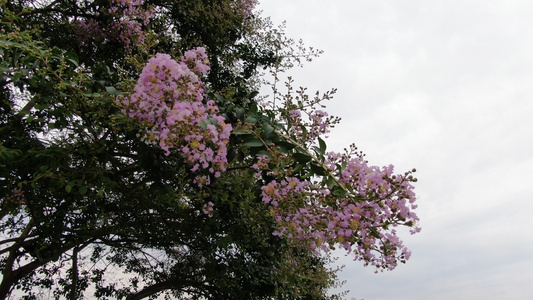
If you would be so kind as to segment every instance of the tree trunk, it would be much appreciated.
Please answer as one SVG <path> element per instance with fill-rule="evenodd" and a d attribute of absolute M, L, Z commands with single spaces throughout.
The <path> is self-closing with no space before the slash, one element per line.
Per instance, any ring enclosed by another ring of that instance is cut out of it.
<path fill-rule="evenodd" d="M 0 299 L 6 299 L 10 293 L 12 287 L 19 279 L 20 268 L 13 272 L 13 266 L 16 259 L 18 255 L 18 249 L 23 241 L 27 238 L 33 227 L 33 218 L 31 218 L 26 226 L 24 230 L 19 237 L 19 241 L 14 243 L 12 247 L 13 247 L 9 252 L 8 258 L 6 260 L 4 267 L 2 271 L 2 280 L 0 284 Z"/>
<path fill-rule="evenodd" d="M 73 250 L 72 256 L 71 277 L 71 285 L 70 289 L 69 298 L 71 300 L 75 300 L 77 299 L 77 295 L 78 275 L 78 255 L 79 249 L 80 248 L 76 247 Z"/>

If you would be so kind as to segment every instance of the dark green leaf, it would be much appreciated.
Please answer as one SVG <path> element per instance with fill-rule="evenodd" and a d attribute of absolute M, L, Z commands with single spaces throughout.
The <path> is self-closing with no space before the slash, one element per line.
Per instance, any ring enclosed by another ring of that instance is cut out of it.
<path fill-rule="evenodd" d="M 292 156 L 297 162 L 302 163 L 306 163 L 312 160 L 312 159 L 309 155 L 301 153 L 294 153 Z"/>
<path fill-rule="evenodd" d="M 293 171 L 296 173 L 297 173 L 301 171 L 305 165 L 306 164 L 300 164 L 296 165 L 296 166 Z"/>
<path fill-rule="evenodd" d="M 325 155 L 326 151 L 326 146 L 327 148 L 325 141 L 319 137 L 318 140 L 320 149 L 320 153 L 323 155 Z"/>
<path fill-rule="evenodd" d="M 85 195 L 86 194 L 88 189 L 87 188 L 86 186 L 80 186 L 78 189 L 80 194 L 83 195 Z"/>
<path fill-rule="evenodd" d="M 368 228 L 370 229 L 371 233 L 372 236 L 379 239 L 380 237 L 378 231 L 377 232 L 376 228 L 372 227 Z"/>
<path fill-rule="evenodd" d="M 321 176 L 325 175 L 325 171 L 324 168 L 315 164 L 311 164 L 311 169 L 314 174 Z"/>
<path fill-rule="evenodd" d="M 274 142 L 277 147 L 279 147 L 281 153 L 287 153 L 291 150 L 295 148 L 295 145 L 292 144 L 288 142 L 283 141 Z"/>
<path fill-rule="evenodd" d="M 78 67 L 79 65 L 79 59 L 76 53 L 72 52 L 67 52 L 66 54 L 65 52 L 65 57 L 66 57 L 68 62 L 72 63 L 74 66 Z"/>
<path fill-rule="evenodd" d="M 244 118 L 244 114 L 245 110 L 242 108 L 240 107 L 235 110 L 236 118 L 239 120 L 243 120 Z"/>
<path fill-rule="evenodd" d="M 251 116 L 248 116 L 245 120 L 246 123 L 256 124 L 258 120 L 255 118 Z"/>
<path fill-rule="evenodd" d="M 262 136 L 267 137 L 274 131 L 274 128 L 270 125 L 266 123 L 264 124 L 263 124 L 262 128 L 263 132 Z"/>
<path fill-rule="evenodd" d="M 263 142 L 259 139 L 255 138 L 248 138 L 243 142 L 243 146 L 248 147 L 260 147 L 264 146 Z"/>
<path fill-rule="evenodd" d="M 333 191 L 333 195 L 343 197 L 347 195 L 346 189 L 345 191 L 344 189 L 340 187 L 336 187 Z"/>
<path fill-rule="evenodd" d="M 106 86 L 106 90 L 109 94 L 114 95 L 122 95 L 122 92 L 116 89 L 115 87 L 111 86 Z"/>

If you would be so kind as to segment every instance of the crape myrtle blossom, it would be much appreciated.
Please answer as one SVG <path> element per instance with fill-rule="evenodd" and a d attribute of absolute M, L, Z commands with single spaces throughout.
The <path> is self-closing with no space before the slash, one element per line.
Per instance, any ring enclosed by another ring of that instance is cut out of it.
<path fill-rule="evenodd" d="M 78 19 L 73 22 L 73 26 L 77 39 L 78 43 L 86 43 L 93 39 L 97 39 L 110 40 L 118 42 L 124 46 L 125 50 L 130 50 L 131 46 L 145 41 L 145 34 L 142 29 L 142 25 L 147 25 L 151 17 L 155 16 L 152 8 L 145 8 L 142 0 L 110 0 L 111 7 L 107 9 L 107 13 L 112 19 L 111 24 L 103 24 L 96 18 L 92 19 Z M 96 14 L 99 15 L 106 10 L 102 10 Z"/>
<path fill-rule="evenodd" d="M 96 13 L 89 17 L 77 17 L 72 23 L 77 42 L 81 44 L 85 44 L 91 41 L 96 40 L 111 41 L 118 42 L 123 45 L 125 50 L 129 51 L 136 45 L 145 41 L 145 33 L 143 30 L 143 25 L 147 25 L 151 18 L 155 16 L 154 6 L 146 5 L 143 0 L 106 0 L 96 6 Z M 253 10 L 258 3 L 258 0 L 235 0 L 233 6 L 235 15 L 241 17 L 245 23 L 251 15 Z M 84 4 L 91 8 L 95 3 L 92 1 L 88 1 Z M 104 24 L 103 19 L 112 19 Z M 104 5 L 109 8 L 103 7 Z"/>
<path fill-rule="evenodd" d="M 336 118 L 329 117 L 328 113 L 324 111 L 320 110 L 315 110 L 309 113 L 309 121 L 305 121 L 302 117 L 301 111 L 297 109 L 289 111 L 289 118 L 291 126 L 289 129 L 289 134 L 295 136 L 301 136 L 305 138 L 305 141 L 310 142 L 320 136 L 328 134 L 330 131 L 331 123 Z M 303 127 L 307 131 L 304 135 Z"/>
<path fill-rule="evenodd" d="M 5 199 L 1 199 L 7 203 L 13 203 L 17 205 L 21 205 L 24 204 L 25 199 L 24 196 L 24 192 L 21 188 L 17 187 L 15 187 L 11 189 L 11 194 L 7 194 L 7 196 Z"/>
<path fill-rule="evenodd" d="M 393 270 L 399 262 L 405 263 L 411 254 L 397 235 L 396 227 L 403 226 L 410 227 L 411 235 L 420 232 L 417 215 L 413 211 L 418 207 L 415 203 L 416 197 L 412 183 L 417 181 L 412 175 L 415 170 L 401 174 L 395 174 L 393 165 L 383 167 L 371 166 L 364 160 L 364 156 L 353 144 L 343 153 L 327 152 L 324 140 L 331 129 L 340 122 L 340 118 L 329 115 L 320 108 L 326 107 L 320 103 L 331 98 L 336 89 L 321 95 L 317 92 L 315 97 L 309 97 L 303 87 L 294 94 L 289 81 L 287 94 L 279 98 L 282 102 L 277 109 L 264 103 L 262 108 L 279 116 L 280 124 L 276 132 L 297 150 L 290 154 L 294 160 L 276 164 L 282 154 L 270 150 L 271 162 L 264 158 L 259 159 L 253 166 L 256 170 L 266 171 L 270 177 L 263 182 L 261 190 L 262 201 L 268 205 L 270 213 L 278 223 L 275 235 L 284 236 L 317 252 L 338 248 L 342 248 L 354 255 L 355 260 L 363 261 L 365 265 L 372 265 L 378 270 Z M 280 172 L 280 165 L 289 166 Z M 277 167 L 277 174 L 268 171 Z"/>
<path fill-rule="evenodd" d="M 243 16 L 245 19 L 247 18 L 251 15 L 253 10 L 258 3 L 258 1 L 256 0 L 239 0 L 235 3 L 237 4 L 236 11 L 236 13 Z"/>
<path fill-rule="evenodd" d="M 203 46 L 186 52 L 179 62 L 173 59 L 167 54 L 158 53 L 155 57 L 151 58 L 143 69 L 132 95 L 121 99 L 121 104 L 125 106 L 124 113 L 143 124 L 146 128 L 141 136 L 146 143 L 157 145 L 164 150 L 167 156 L 176 150 L 191 166 L 191 171 L 207 170 L 216 177 L 220 177 L 220 172 L 225 170 L 227 145 L 232 128 L 230 124 L 225 124 L 225 119 L 217 114 L 218 108 L 212 100 L 206 100 L 201 76 L 206 74 L 209 69 L 207 57 Z M 206 185 L 210 183 L 209 177 L 200 176 L 195 179 L 195 183 L 200 186 Z"/>
<path fill-rule="evenodd" d="M 386 269 L 391 270 L 395 268 L 398 262 L 405 262 L 411 254 L 396 234 L 395 227 L 402 225 L 411 227 L 411 234 L 421 231 L 417 225 L 418 217 L 412 210 L 416 209 L 415 196 L 411 182 L 416 181 L 408 172 L 402 175 L 393 174 L 393 165 L 383 167 L 369 166 L 363 158 L 352 151 L 342 154 L 333 152 L 327 153 L 323 166 L 327 169 L 329 176 L 333 177 L 335 184 L 329 184 L 290 177 L 271 181 L 262 187 L 262 201 L 270 206 L 270 212 L 279 224 L 275 235 L 283 236 L 305 245 L 314 251 L 334 249 L 336 244 L 354 255 L 355 259 L 382 270 Z M 259 160 L 257 166 L 267 169 Z"/>
<path fill-rule="evenodd" d="M 410 227 L 413 235 L 421 230 L 417 225 L 418 217 L 413 211 L 417 207 L 414 203 L 416 199 L 412 182 L 416 181 L 409 172 L 402 175 L 393 174 L 394 169 L 392 165 L 381 167 L 371 166 L 363 159 L 364 155 L 353 145 L 344 153 L 326 152 L 326 145 L 322 139 L 340 119 L 330 116 L 325 112 L 315 108 L 321 101 L 320 99 L 309 100 L 300 92 L 301 99 L 296 106 L 289 95 L 283 99 L 287 102 L 283 105 L 286 112 L 281 115 L 288 127 L 280 134 L 290 143 L 299 148 L 300 162 L 294 168 L 303 161 L 311 160 L 316 169 L 323 170 L 317 173 L 311 169 L 313 177 L 304 176 L 300 178 L 292 177 L 292 168 L 266 183 L 262 188 L 262 200 L 270 206 L 270 212 L 278 223 L 278 228 L 275 234 L 286 237 L 302 244 L 315 251 L 325 251 L 339 247 L 354 255 L 355 259 L 382 270 L 393 270 L 399 262 L 405 263 L 410 256 L 410 252 L 398 237 L 395 227 L 400 225 Z M 264 165 L 264 161 L 259 161 L 254 166 L 260 167 Z M 270 166 L 264 166 L 262 170 L 268 170 Z M 328 93 L 324 99 L 330 99 Z"/>
<path fill-rule="evenodd" d="M 297 109 L 290 109 L 285 117 L 288 124 L 290 124 L 287 131 L 288 134 L 293 137 L 297 137 L 303 144 L 311 144 L 316 141 L 320 137 L 327 137 L 333 127 L 340 122 L 340 118 L 334 116 L 330 116 L 326 111 L 315 109 L 311 106 L 309 109 L 308 107 Z"/>
<path fill-rule="evenodd" d="M 209 217 L 213 217 L 213 209 L 214 203 L 210 201 L 206 204 L 204 204 L 202 209 L 203 213 L 207 215 Z"/>

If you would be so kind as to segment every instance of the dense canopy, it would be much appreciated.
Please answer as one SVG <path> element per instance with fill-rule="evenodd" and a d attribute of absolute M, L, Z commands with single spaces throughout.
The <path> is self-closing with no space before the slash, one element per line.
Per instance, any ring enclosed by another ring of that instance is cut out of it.
<path fill-rule="evenodd" d="M 342 153 L 328 152 L 325 137 L 339 119 L 328 115 L 322 103 L 334 95 L 334 91 L 311 95 L 286 83 L 286 92 L 281 92 L 278 74 L 320 53 L 285 37 L 282 31 L 254 13 L 255 0 L 158 0 L 0 1 L 0 224 L 3 230 L 0 242 L 0 299 L 12 294 L 35 300 L 43 293 L 70 299 L 85 297 L 138 299 L 161 296 L 197 299 L 313 299 L 337 298 L 327 292 L 336 283 L 335 270 L 328 268 L 330 249 L 340 248 L 379 270 L 392 269 L 411 255 L 397 236 L 395 227 L 402 225 L 418 231 L 412 171 L 395 175 L 393 166 L 371 167 L 353 144 Z M 259 87 L 272 86 L 273 96 L 259 95 Z M 269 81 L 262 74 L 263 70 L 273 75 Z"/>

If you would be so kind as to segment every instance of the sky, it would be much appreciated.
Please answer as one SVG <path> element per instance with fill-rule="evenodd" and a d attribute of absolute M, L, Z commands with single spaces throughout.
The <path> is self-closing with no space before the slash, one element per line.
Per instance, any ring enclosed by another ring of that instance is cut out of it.
<path fill-rule="evenodd" d="M 371 165 L 395 165 L 397 173 L 415 168 L 421 232 L 415 235 L 403 234 L 402 238 L 412 253 L 411 259 L 391 272 L 377 273 L 342 255 L 338 263 L 346 265 L 339 277 L 347 282 L 340 290 L 350 290 L 348 296 L 366 300 L 515 299 L 533 299 L 533 204 L 531 170 L 533 166 L 533 24 L 533 0 L 372 0 L 326 0 L 264 0 L 258 7 L 278 25 L 286 19 L 287 35 L 325 51 L 322 56 L 302 68 L 291 71 L 296 86 L 306 86 L 311 91 L 338 88 L 336 96 L 328 105 L 328 112 L 343 119 L 327 140 L 329 149 L 340 151 L 354 141 L 363 152 Z"/>

